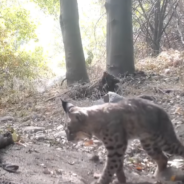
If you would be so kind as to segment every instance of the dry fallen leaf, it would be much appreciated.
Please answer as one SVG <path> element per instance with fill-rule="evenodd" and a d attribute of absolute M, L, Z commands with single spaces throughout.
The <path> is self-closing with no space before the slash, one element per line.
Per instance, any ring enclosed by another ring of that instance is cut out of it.
<path fill-rule="evenodd" d="M 179 107 L 175 110 L 174 114 L 182 115 L 184 112 L 184 110 L 180 107 Z"/>
<path fill-rule="evenodd" d="M 171 181 L 175 181 L 176 177 L 174 174 L 170 179 Z"/>
<path fill-rule="evenodd" d="M 139 163 L 135 165 L 137 170 L 141 171 L 144 170 L 144 166 L 140 163 Z"/>
<path fill-rule="evenodd" d="M 84 146 L 89 146 L 93 145 L 93 140 L 89 140 L 84 142 Z"/>
<path fill-rule="evenodd" d="M 136 168 L 137 170 L 142 171 L 144 169 L 142 167 L 138 166 Z"/>

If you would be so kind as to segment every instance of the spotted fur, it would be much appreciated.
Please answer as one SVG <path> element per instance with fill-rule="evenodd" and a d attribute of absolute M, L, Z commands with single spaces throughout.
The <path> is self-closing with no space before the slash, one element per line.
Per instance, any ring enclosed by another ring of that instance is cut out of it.
<path fill-rule="evenodd" d="M 181 144 L 176 135 L 171 121 L 167 113 L 159 106 L 147 100 L 139 98 L 124 98 L 123 100 L 117 103 L 105 103 L 105 104 L 87 107 L 79 107 L 67 102 L 62 101 L 63 109 L 68 115 L 70 120 L 66 126 L 66 134 L 69 141 L 79 140 L 83 137 L 92 138 L 90 137 L 95 136 L 103 142 L 105 147 L 107 150 L 107 160 L 101 176 L 97 182 L 99 184 L 109 184 L 111 181 L 114 174 L 116 174 L 117 178 L 120 183 L 125 183 L 126 179 L 123 168 L 124 155 L 128 144 L 128 140 L 136 138 L 140 140 L 143 148 L 149 156 L 153 158 L 157 164 L 157 171 L 160 172 L 166 169 L 167 165 L 167 157 L 163 153 L 163 152 L 184 157 L 184 146 Z"/>

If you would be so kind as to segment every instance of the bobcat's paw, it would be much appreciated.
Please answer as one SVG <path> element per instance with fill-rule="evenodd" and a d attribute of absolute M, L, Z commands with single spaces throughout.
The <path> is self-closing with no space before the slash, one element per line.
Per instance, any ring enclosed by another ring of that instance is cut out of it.
<path fill-rule="evenodd" d="M 94 181 L 90 184 L 101 184 L 97 182 L 99 181 Z"/>
<path fill-rule="evenodd" d="M 94 181 L 90 184 L 104 184 L 104 182 L 102 183 L 101 181 L 97 180 Z M 106 184 L 106 183 L 105 182 L 105 184 Z M 108 184 L 108 183 L 107 182 L 107 184 Z"/>
<path fill-rule="evenodd" d="M 112 184 L 126 184 L 126 182 L 120 182 L 116 179 L 112 181 Z"/>

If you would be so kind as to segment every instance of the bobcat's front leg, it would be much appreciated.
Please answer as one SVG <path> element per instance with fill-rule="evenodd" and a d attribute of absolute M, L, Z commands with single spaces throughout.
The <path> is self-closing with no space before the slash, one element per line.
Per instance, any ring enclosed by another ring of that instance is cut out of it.
<path fill-rule="evenodd" d="M 91 184 L 109 184 L 111 181 L 113 176 L 116 171 L 115 163 L 113 159 L 114 158 L 109 158 L 108 156 L 105 167 L 104 167 L 101 177 L 97 180 L 99 181 L 95 181 Z"/>

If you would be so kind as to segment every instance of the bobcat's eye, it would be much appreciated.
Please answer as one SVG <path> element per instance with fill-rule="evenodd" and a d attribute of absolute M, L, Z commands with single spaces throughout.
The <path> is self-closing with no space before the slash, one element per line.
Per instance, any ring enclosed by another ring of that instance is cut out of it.
<path fill-rule="evenodd" d="M 72 133 L 70 133 L 70 136 L 73 137 L 75 135 Z"/>
<path fill-rule="evenodd" d="M 74 132 L 72 132 L 70 127 L 68 127 L 68 134 L 71 136 L 75 135 L 72 133 Z"/>
<path fill-rule="evenodd" d="M 80 115 L 76 115 L 76 118 L 79 123 L 81 120 Z"/>
<path fill-rule="evenodd" d="M 70 130 L 72 129 L 68 128 L 65 130 L 68 141 L 73 141 L 75 138 L 75 134 Z"/>

